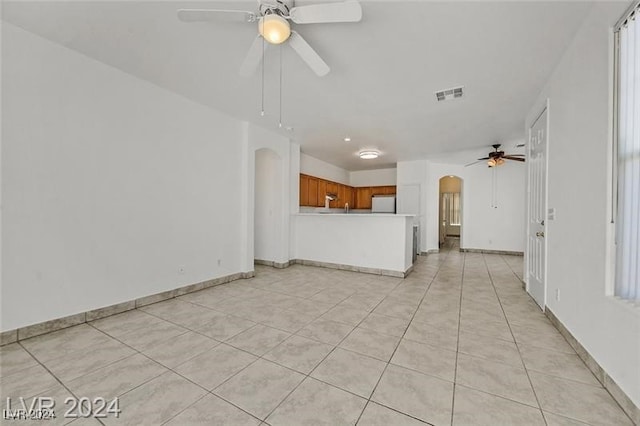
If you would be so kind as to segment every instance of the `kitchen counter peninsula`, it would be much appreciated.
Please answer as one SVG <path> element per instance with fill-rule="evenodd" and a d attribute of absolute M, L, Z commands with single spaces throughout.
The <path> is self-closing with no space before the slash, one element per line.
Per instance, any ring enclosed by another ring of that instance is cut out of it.
<path fill-rule="evenodd" d="M 294 257 L 302 264 L 321 266 L 392 276 L 405 277 L 412 270 L 414 241 L 413 237 L 414 215 L 389 214 L 337 213 L 304 213 L 294 214 L 292 218 L 293 225 Z"/>

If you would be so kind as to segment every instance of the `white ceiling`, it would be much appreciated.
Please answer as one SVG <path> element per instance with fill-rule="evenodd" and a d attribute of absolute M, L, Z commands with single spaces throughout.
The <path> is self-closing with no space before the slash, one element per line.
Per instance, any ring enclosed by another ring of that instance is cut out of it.
<path fill-rule="evenodd" d="M 266 61 L 265 117 L 260 117 L 261 91 L 261 72 L 250 78 L 239 77 L 238 69 L 256 34 L 255 24 L 221 23 L 181 23 L 176 17 L 176 8 L 210 8 L 256 10 L 256 0 L 192 2 L 131 1 L 3 2 L 3 19 L 103 62 L 206 105 L 289 136 L 302 146 L 302 152 L 352 171 L 390 166 L 397 161 L 433 157 L 442 158 L 445 153 L 466 150 L 488 151 L 491 144 L 501 140 L 508 149 L 510 142 L 524 137 L 524 116 L 593 3 L 576 1 L 437 2 L 431 1 L 362 1 L 363 19 L 361 23 L 300 25 L 295 28 L 315 49 L 332 69 L 326 77 L 317 77 L 286 45 L 283 51 L 282 125 L 295 128 L 290 132 L 278 128 L 278 47 L 268 49 Z M 465 85 L 464 99 L 438 103 L 433 92 L 459 85 Z M 378 148 L 383 154 L 378 160 L 364 161 L 354 155 L 362 148 Z M 323 2 L 298 0 L 297 5 Z M 348 135 L 353 139 L 349 144 L 342 140 Z"/>

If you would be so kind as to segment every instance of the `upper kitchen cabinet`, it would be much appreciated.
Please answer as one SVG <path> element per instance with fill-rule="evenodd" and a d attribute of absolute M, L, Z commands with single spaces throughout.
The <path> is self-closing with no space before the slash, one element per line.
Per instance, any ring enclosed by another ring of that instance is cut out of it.
<path fill-rule="evenodd" d="M 383 189 L 383 195 L 396 195 L 397 189 L 395 188 L 398 188 L 394 185 L 395 186 L 386 186 L 382 187 Z"/>
<path fill-rule="evenodd" d="M 309 181 L 308 196 L 309 202 L 308 206 L 316 206 L 317 204 L 318 197 L 319 193 L 319 179 L 315 177 L 310 176 L 308 177 Z"/>
<path fill-rule="evenodd" d="M 338 184 L 334 182 L 327 181 L 327 194 L 333 195 L 334 199 L 330 201 L 329 207 L 334 208 L 335 208 L 339 207 L 339 203 L 337 199 L 338 195 L 339 184 Z"/>
<path fill-rule="evenodd" d="M 315 205 L 318 207 L 324 207 L 325 205 L 325 197 L 327 193 L 327 181 L 324 180 L 319 178 L 318 181 L 317 199 Z"/>
<path fill-rule="evenodd" d="M 345 208 L 345 204 L 348 204 L 350 209 L 371 209 L 371 197 L 377 195 L 396 195 L 396 186 L 353 187 L 312 176 L 300 174 L 300 206 L 321 207 L 325 207 L 325 197 L 328 193 L 333 195 L 337 198 L 329 203 L 329 207 L 334 208 Z"/>
<path fill-rule="evenodd" d="M 396 186 L 379 186 L 375 187 L 371 187 L 371 194 L 372 196 L 381 195 L 395 195 L 396 193 Z"/>
<path fill-rule="evenodd" d="M 309 177 L 301 174 L 300 176 L 299 195 L 299 200 L 300 206 L 309 206 Z"/>
<path fill-rule="evenodd" d="M 345 204 L 349 202 L 347 196 L 347 188 L 349 188 L 345 185 L 340 184 L 338 190 L 338 200 L 337 198 L 338 203 L 337 207 L 344 208 Z"/>

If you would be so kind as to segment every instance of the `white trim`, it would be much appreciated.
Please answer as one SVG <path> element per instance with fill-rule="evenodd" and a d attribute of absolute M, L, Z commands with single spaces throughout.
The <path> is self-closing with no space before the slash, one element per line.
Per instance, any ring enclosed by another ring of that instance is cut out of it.
<path fill-rule="evenodd" d="M 612 29 L 609 35 L 609 52 L 608 57 L 609 81 L 608 88 L 609 96 L 608 119 L 609 129 L 607 142 L 610 149 L 607 149 L 607 176 L 609 180 L 608 185 L 607 200 L 610 207 L 609 216 L 606 225 L 605 281 L 604 286 L 605 295 L 613 297 L 615 292 L 615 255 L 616 251 L 615 240 L 616 232 L 617 176 L 617 136 L 618 126 L 617 119 L 618 85 L 619 81 L 618 76 L 618 32 Z"/>
<path fill-rule="evenodd" d="M 623 14 L 622 16 L 615 25 L 614 28 L 614 32 L 618 32 L 625 23 L 632 13 L 635 11 L 636 14 L 640 13 L 640 0 L 637 0 L 631 4 Z"/>
<path fill-rule="evenodd" d="M 545 226 L 544 249 L 544 269 L 543 273 L 544 291 L 542 311 L 545 311 L 547 305 L 548 271 L 548 214 L 549 182 L 548 176 L 549 172 L 549 154 L 550 132 L 550 98 L 546 98 L 540 102 L 531 110 L 537 113 L 526 119 L 527 145 L 527 151 L 529 151 L 531 138 L 531 128 L 542 115 L 546 113 L 547 122 L 546 129 L 545 166 L 545 187 L 544 208 Z M 529 177 L 530 161 L 527 162 L 526 185 L 526 240 L 524 256 L 524 261 L 525 269 L 523 275 L 523 280 L 526 290 L 530 295 L 529 264 L 529 239 L 531 231 L 530 226 L 530 210 L 529 203 L 531 191 Z"/>

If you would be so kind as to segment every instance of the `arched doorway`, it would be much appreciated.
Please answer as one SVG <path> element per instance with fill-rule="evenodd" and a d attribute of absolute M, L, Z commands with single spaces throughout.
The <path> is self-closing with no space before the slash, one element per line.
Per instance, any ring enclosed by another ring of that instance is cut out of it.
<path fill-rule="evenodd" d="M 445 244 L 454 247 L 459 247 L 462 228 L 462 179 L 456 176 L 450 175 L 440 178 L 439 183 L 439 247 L 443 247 Z"/>
<path fill-rule="evenodd" d="M 283 190 L 282 185 L 282 160 L 275 151 L 267 148 L 262 148 L 255 151 L 255 175 L 254 198 L 254 260 L 266 262 L 277 262 L 280 256 L 282 241 Z"/>

